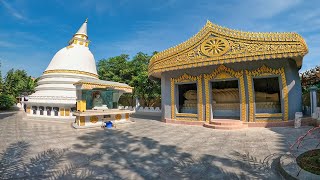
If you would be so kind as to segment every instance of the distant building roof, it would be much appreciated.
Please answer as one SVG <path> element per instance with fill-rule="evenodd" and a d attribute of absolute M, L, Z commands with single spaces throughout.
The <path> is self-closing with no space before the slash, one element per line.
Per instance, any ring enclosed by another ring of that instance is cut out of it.
<path fill-rule="evenodd" d="M 120 83 L 111 81 L 98 80 L 92 79 L 88 79 L 86 80 L 81 80 L 75 83 L 74 85 L 81 86 L 81 89 L 89 89 L 100 88 L 104 88 L 113 89 L 126 92 L 127 93 L 132 93 L 133 87 L 131 87 L 128 85 L 124 83 Z"/>

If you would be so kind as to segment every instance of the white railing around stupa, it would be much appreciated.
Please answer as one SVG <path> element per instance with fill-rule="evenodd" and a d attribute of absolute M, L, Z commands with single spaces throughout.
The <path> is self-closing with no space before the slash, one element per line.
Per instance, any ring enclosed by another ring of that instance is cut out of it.
<path fill-rule="evenodd" d="M 118 109 L 125 110 L 136 111 L 136 108 L 131 106 L 118 106 Z"/>
<path fill-rule="evenodd" d="M 159 107 L 145 107 L 139 106 L 141 107 L 124 106 L 119 106 L 119 109 L 123 109 L 127 110 L 136 111 L 134 112 L 140 114 L 144 113 L 148 113 L 161 114 L 161 108 Z"/>

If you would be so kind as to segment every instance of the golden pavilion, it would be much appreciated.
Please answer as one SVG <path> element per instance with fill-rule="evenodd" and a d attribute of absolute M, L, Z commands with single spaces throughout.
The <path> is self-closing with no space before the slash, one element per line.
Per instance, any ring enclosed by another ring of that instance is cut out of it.
<path fill-rule="evenodd" d="M 183 43 L 158 53 L 153 56 L 150 62 L 148 71 L 150 78 L 161 78 L 162 110 L 162 120 L 166 122 L 189 124 L 209 124 L 216 120 L 236 120 L 243 123 L 253 123 L 262 122 L 266 123 L 277 122 L 283 123 L 294 119 L 296 112 L 301 112 L 302 106 L 301 93 L 301 84 L 298 72 L 302 65 L 303 58 L 308 52 L 308 48 L 303 38 L 298 33 L 266 33 L 244 32 L 230 29 L 216 25 L 208 21 L 204 27 L 195 35 Z"/>

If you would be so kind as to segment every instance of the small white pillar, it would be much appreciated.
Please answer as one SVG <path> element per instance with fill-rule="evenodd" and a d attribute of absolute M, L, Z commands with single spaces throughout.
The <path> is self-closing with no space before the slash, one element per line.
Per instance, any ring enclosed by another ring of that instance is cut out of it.
<path fill-rule="evenodd" d="M 140 105 L 138 97 L 136 97 L 135 100 L 136 102 L 136 106 L 135 104 L 136 110 L 139 106 L 140 108 Z"/>
<path fill-rule="evenodd" d="M 310 99 L 311 113 L 312 118 L 314 115 L 315 112 L 316 114 L 317 102 L 317 90 L 318 88 L 314 86 L 313 86 L 309 88 L 310 92 Z"/>
<path fill-rule="evenodd" d="M 317 116 L 317 120 L 320 120 L 320 107 L 317 107 L 316 110 Z"/>
<path fill-rule="evenodd" d="M 301 118 L 303 117 L 303 113 L 301 112 L 296 112 L 295 115 L 295 119 L 294 126 L 295 128 L 299 128 L 301 125 Z"/>

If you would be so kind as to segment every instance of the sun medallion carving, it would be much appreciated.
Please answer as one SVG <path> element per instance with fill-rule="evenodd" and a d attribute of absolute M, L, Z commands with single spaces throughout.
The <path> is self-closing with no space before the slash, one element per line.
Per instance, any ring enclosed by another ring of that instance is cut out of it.
<path fill-rule="evenodd" d="M 222 38 L 214 37 L 208 39 L 201 44 L 201 52 L 205 55 L 211 57 L 216 56 L 220 56 L 227 52 L 228 51 L 230 46 L 229 45 L 228 41 Z"/>
<path fill-rule="evenodd" d="M 98 117 L 96 116 L 91 116 L 90 118 L 90 122 L 93 123 L 99 122 L 98 121 Z"/>

